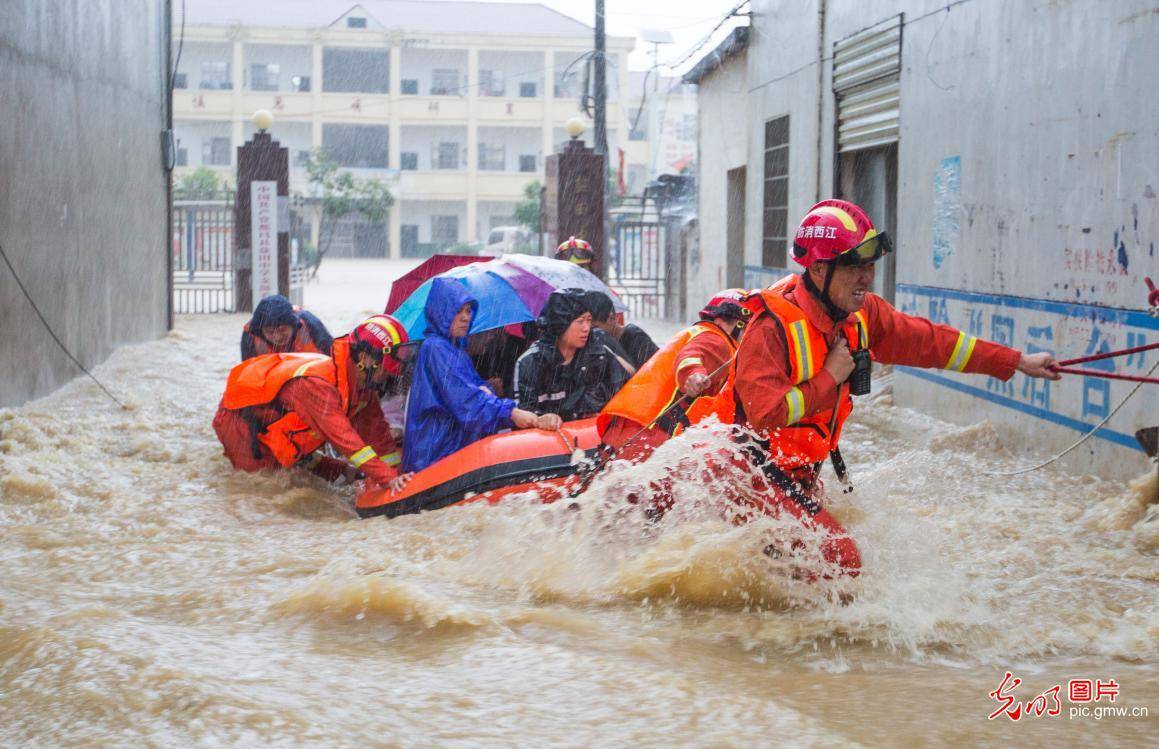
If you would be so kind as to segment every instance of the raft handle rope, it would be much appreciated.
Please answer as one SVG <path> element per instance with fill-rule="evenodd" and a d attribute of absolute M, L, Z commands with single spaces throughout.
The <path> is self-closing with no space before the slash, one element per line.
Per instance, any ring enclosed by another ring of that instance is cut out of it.
<path fill-rule="evenodd" d="M 1116 414 L 1134 395 L 1146 382 L 1156 382 L 1149 377 L 1159 368 L 1159 359 L 1152 366 L 1145 377 L 1135 380 L 1136 384 L 1131 390 L 1101 421 L 1074 443 L 1061 452 L 1041 463 L 1030 467 L 1013 471 L 987 472 L 989 476 L 1008 477 L 1029 473 L 1052 464 L 1071 452 L 1085 442 L 1110 421 Z M 1125 354 L 1126 350 L 1087 358 L 1087 361 Z M 1154 344 L 1138 348 L 1146 349 L 1155 348 L 1158 344 Z M 1108 373 L 1097 373 L 1102 376 Z"/>
<path fill-rule="evenodd" d="M 56 334 L 38 307 L 17 273 L 1 244 L 0 247 L 0 256 L 8 268 L 21 291 L 44 326 L 50 336 L 74 364 L 86 375 L 95 382 L 106 395 L 123 409 L 129 410 L 127 406 L 121 401 L 74 356 Z"/>

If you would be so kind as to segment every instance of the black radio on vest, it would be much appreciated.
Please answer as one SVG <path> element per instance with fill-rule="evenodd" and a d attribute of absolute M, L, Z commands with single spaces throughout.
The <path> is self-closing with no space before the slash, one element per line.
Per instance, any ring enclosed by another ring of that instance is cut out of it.
<path fill-rule="evenodd" d="M 868 395 L 871 391 L 871 367 L 870 354 L 868 349 L 863 348 L 855 350 L 851 353 L 854 363 L 854 368 L 849 378 L 850 388 L 850 394 L 859 396 Z"/>

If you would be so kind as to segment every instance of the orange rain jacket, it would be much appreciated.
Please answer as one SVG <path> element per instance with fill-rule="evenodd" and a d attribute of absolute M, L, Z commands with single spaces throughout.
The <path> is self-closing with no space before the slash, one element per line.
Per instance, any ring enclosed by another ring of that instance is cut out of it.
<path fill-rule="evenodd" d="M 767 309 L 755 315 L 739 346 L 732 377 L 736 403 L 736 423 L 747 424 L 770 441 L 770 456 L 781 468 L 792 469 L 820 463 L 839 441 L 842 425 L 852 408 L 848 385 L 842 385 L 837 420 L 833 422 L 833 410 L 838 404 L 838 385 L 823 366 L 829 347 L 839 334 L 847 335 L 851 351 L 867 344 L 875 362 L 987 374 L 1006 381 L 1013 375 L 1021 354 L 1017 350 L 976 338 L 951 327 L 901 313 L 875 294 L 867 294 L 863 308 L 839 325 L 832 320 L 817 299 L 805 289 L 800 276 L 791 276 L 761 292 Z"/>
<path fill-rule="evenodd" d="M 327 441 L 377 483 L 386 483 L 397 476 L 398 451 L 374 390 L 358 389 L 356 373 L 350 365 L 349 340 L 345 337 L 334 340 L 333 358 L 318 354 L 269 354 L 248 359 L 232 369 L 214 425 L 228 457 L 237 469 L 254 471 L 279 465 L 287 467 L 300 463 Z"/>

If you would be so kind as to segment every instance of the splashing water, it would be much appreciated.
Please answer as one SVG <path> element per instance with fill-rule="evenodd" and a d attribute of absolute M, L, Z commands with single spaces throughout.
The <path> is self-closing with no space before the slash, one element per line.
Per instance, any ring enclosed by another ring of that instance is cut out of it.
<path fill-rule="evenodd" d="M 986 722 L 996 703 L 986 697 L 1009 668 L 1026 681 L 1024 699 L 1071 677 L 1116 678 L 1124 704 L 1159 706 L 1159 689 L 1152 665 L 1159 654 L 1159 521 L 1154 474 L 1129 484 L 1047 470 L 994 484 L 985 473 L 1014 464 L 991 425 L 957 428 L 880 401 L 859 404 L 844 440 L 857 491 L 831 495 L 827 506 L 854 536 L 864 557 L 860 578 L 806 581 L 802 567 L 824 574 L 816 537 L 791 521 L 763 517 L 737 525 L 726 478 L 712 476 L 709 456 L 725 442 L 710 426 L 666 443 L 643 465 L 614 464 L 577 502 L 542 505 L 529 493 L 495 507 L 470 505 L 387 521 L 353 519 L 351 494 L 297 473 L 246 475 L 231 471 L 208 425 L 235 351 L 240 316 L 182 320 L 169 338 L 119 350 L 97 373 L 134 404 L 130 413 L 110 406 L 93 384 L 78 380 L 49 398 L 0 413 L 0 520 L 4 573 L 0 594 L 0 745 L 129 744 L 257 744 L 363 746 L 389 739 L 402 744 L 625 744 L 631 742 L 726 745 L 1038 744 L 1090 742 L 1143 746 L 1148 720 Z M 657 521 L 628 499 L 663 479 L 670 484 L 674 507 Z M 334 319 L 352 323 L 362 310 L 322 310 Z M 794 553 L 777 559 L 760 552 L 771 543 Z"/>

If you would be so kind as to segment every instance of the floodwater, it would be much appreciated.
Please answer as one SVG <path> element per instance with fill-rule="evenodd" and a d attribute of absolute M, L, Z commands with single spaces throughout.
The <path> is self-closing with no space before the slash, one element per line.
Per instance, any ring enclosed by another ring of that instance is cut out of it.
<path fill-rule="evenodd" d="M 766 520 L 738 527 L 696 469 L 704 451 L 669 442 L 646 466 L 611 472 L 573 509 L 521 501 L 498 507 L 466 506 L 392 520 L 357 520 L 349 509 L 353 495 L 298 474 L 246 475 L 231 471 L 209 426 L 227 371 L 235 361 L 241 316 L 183 318 L 164 340 L 123 348 L 96 371 L 132 408 L 122 412 L 84 379 L 26 407 L 0 411 L 0 746 L 30 746 L 960 746 L 1153 746 L 1159 712 L 1159 522 L 1154 474 L 1129 484 L 1045 470 L 1009 480 L 986 472 L 1018 467 L 988 424 L 959 428 L 890 405 L 887 397 L 858 407 L 845 439 L 857 490 L 829 503 L 861 545 L 865 574 L 853 583 L 804 582 L 785 563 L 757 552 L 786 528 Z M 330 261 L 306 300 L 337 332 L 381 305 L 393 265 Z M 1149 708 L 1150 717 L 1068 718 L 1067 681 L 1075 677 L 1117 681 L 1117 706 Z M 1013 694 L 1022 702 L 1061 684 L 1062 716 L 986 719 L 1000 704 L 989 697 L 1009 670 L 1024 681 Z M 665 473 L 676 462 L 678 509 L 653 526 L 622 501 L 627 488 Z"/>

